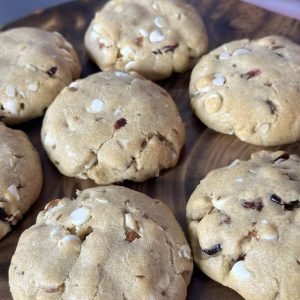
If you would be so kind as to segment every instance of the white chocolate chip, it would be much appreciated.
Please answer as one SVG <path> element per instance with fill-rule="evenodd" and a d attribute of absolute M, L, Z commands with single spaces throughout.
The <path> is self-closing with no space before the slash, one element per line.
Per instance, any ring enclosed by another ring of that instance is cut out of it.
<path fill-rule="evenodd" d="M 149 38 L 150 42 L 154 43 L 163 41 L 165 38 L 165 37 L 160 31 L 156 30 L 154 32 L 153 30 L 150 34 Z"/>
<path fill-rule="evenodd" d="M 96 24 L 92 27 L 92 30 L 100 34 L 101 32 L 101 24 L 98 23 Z"/>
<path fill-rule="evenodd" d="M 15 101 L 9 100 L 8 100 L 4 102 L 3 105 L 4 110 L 5 110 L 10 113 L 16 115 L 17 115 L 17 107 Z"/>
<path fill-rule="evenodd" d="M 224 197 L 226 198 L 214 199 L 213 198 L 212 203 L 214 207 L 220 210 L 222 210 L 228 201 L 231 197 Z"/>
<path fill-rule="evenodd" d="M 230 54 L 229 52 L 225 50 L 226 51 L 221 52 L 219 55 L 219 59 L 221 60 L 225 60 L 229 59 L 231 55 Z"/>
<path fill-rule="evenodd" d="M 233 266 L 230 272 L 231 274 L 241 280 L 247 280 L 251 278 L 251 273 L 246 269 L 245 262 L 243 261 L 237 261 Z"/>
<path fill-rule="evenodd" d="M 120 49 L 120 54 L 125 57 L 131 57 L 131 59 L 134 55 L 134 52 L 132 48 L 129 46 L 124 46 L 124 47 Z"/>
<path fill-rule="evenodd" d="M 239 55 L 248 54 L 250 51 L 248 49 L 244 48 L 239 48 L 235 50 L 234 50 L 233 54 L 234 56 Z"/>
<path fill-rule="evenodd" d="M 74 252 L 79 252 L 80 250 L 81 244 L 81 240 L 75 235 L 65 235 L 61 240 L 60 238 L 59 245 L 62 249 L 66 251 L 71 250 L 76 251 Z"/>
<path fill-rule="evenodd" d="M 149 35 L 148 31 L 142 28 L 139 30 L 139 34 L 144 37 L 148 37 Z"/>
<path fill-rule="evenodd" d="M 39 82 L 34 82 L 28 85 L 28 90 L 33 92 L 37 92 L 39 88 Z"/>
<path fill-rule="evenodd" d="M 62 232 L 60 227 L 55 227 L 57 228 L 52 229 L 50 233 L 50 237 L 53 238 L 57 238 L 61 233 Z"/>
<path fill-rule="evenodd" d="M 6 88 L 5 93 L 8 97 L 14 97 L 16 96 L 16 92 L 17 92 L 15 87 L 14 87 L 10 85 L 9 84 Z"/>
<path fill-rule="evenodd" d="M 44 139 L 44 144 L 50 147 L 52 147 L 56 145 L 56 141 L 54 137 L 49 133 L 47 133 Z"/>
<path fill-rule="evenodd" d="M 159 8 L 159 7 L 157 3 L 158 2 L 153 2 L 152 7 L 154 10 L 158 10 Z"/>
<path fill-rule="evenodd" d="M 91 213 L 89 209 L 90 208 L 85 207 L 81 207 L 73 211 L 70 215 L 71 221 L 74 225 L 78 226 L 83 224 L 87 222 L 91 217 Z"/>
<path fill-rule="evenodd" d="M 87 112 L 92 113 L 98 113 L 102 111 L 104 106 L 104 101 L 100 99 L 93 99 L 89 107 L 86 108 Z"/>
<path fill-rule="evenodd" d="M 31 71 L 36 72 L 38 70 L 37 67 L 33 66 L 35 65 L 30 64 L 26 64 L 25 67 L 27 69 Z"/>
<path fill-rule="evenodd" d="M 162 17 L 160 16 L 159 16 L 154 19 L 154 23 L 157 27 L 162 28 L 164 25 L 164 21 Z"/>
<path fill-rule="evenodd" d="M 137 221 L 133 218 L 132 214 L 128 213 L 127 212 L 124 216 L 125 222 L 125 226 L 129 229 L 136 231 L 138 231 L 139 228 L 138 227 Z"/>
<path fill-rule="evenodd" d="M 20 198 L 17 187 L 15 187 L 17 186 L 13 184 L 11 185 L 7 188 L 7 192 L 18 201 L 20 200 Z"/>
<path fill-rule="evenodd" d="M 217 86 L 223 86 L 226 81 L 225 77 L 222 74 L 218 73 L 217 73 L 213 75 L 216 77 L 212 80 L 212 83 Z"/>
<path fill-rule="evenodd" d="M 116 77 L 123 78 L 130 78 L 130 75 L 128 73 L 119 71 L 115 71 L 114 73 Z"/>
<path fill-rule="evenodd" d="M 180 248 L 178 253 L 179 257 L 189 259 L 187 260 L 191 260 L 192 256 L 191 258 L 191 250 L 189 246 L 190 245 L 182 245 Z"/>
<path fill-rule="evenodd" d="M 70 83 L 68 87 L 73 90 L 78 90 L 80 87 L 80 85 L 78 81 L 73 81 L 75 82 Z"/>

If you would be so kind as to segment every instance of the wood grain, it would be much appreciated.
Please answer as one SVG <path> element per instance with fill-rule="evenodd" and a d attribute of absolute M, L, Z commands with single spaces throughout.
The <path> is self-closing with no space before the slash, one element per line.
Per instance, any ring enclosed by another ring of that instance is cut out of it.
<path fill-rule="evenodd" d="M 174 75 L 170 79 L 159 82 L 173 97 L 186 124 L 187 134 L 186 144 L 182 152 L 178 166 L 171 170 L 166 171 L 158 178 L 152 179 L 144 183 L 125 182 L 124 185 L 162 200 L 171 207 L 181 225 L 185 230 L 185 205 L 190 195 L 200 181 L 212 169 L 224 166 L 235 159 L 248 159 L 251 153 L 263 148 L 244 143 L 232 136 L 224 135 L 214 132 L 203 125 L 193 114 L 189 106 L 188 88 L 190 72 L 180 75 Z M 286 17 L 277 15 L 236 0 L 190 0 L 203 18 L 208 30 L 210 50 L 225 42 L 246 37 L 255 38 L 273 34 L 279 34 L 287 36 L 296 42 L 300 43 L 300 22 Z M 41 145 L 40 136 L 41 118 L 16 127 L 25 131 L 39 151 L 42 160 L 45 182 L 40 197 L 23 219 L 6 238 L 0 241 L 0 299 L 11 299 L 8 284 L 8 268 L 20 234 L 27 228 L 33 224 L 38 213 L 50 199 L 65 196 L 74 196 L 74 190 L 94 186 L 93 182 L 69 178 L 62 176 L 49 161 Z M 61 32 L 76 48 L 79 53 L 81 61 L 84 67 L 82 77 L 98 71 L 97 67 L 87 59 L 83 44 L 83 35 L 95 11 L 100 9 L 105 1 L 81 0 L 43 11 L 7 25 L 6 29 L 19 26 L 32 26 Z M 234 292 L 209 279 L 195 267 L 194 273 L 188 293 L 188 299 L 202 299 L 206 300 L 221 299 L 228 299 L 237 300 L 242 298 Z M 268 149 L 285 149 L 300 156 L 300 142 L 289 145 Z"/>

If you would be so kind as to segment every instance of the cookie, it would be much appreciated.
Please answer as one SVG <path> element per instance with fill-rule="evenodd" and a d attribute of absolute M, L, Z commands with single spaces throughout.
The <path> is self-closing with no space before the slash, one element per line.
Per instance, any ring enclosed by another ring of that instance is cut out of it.
<path fill-rule="evenodd" d="M 74 79 L 79 77 L 81 70 L 80 62 L 76 53 L 72 46 L 57 32 L 47 32 L 42 29 L 22 27 L 5 31 L 0 33 L 0 119 L 7 124 L 15 124 L 24 122 L 43 115 L 44 111 L 54 99 L 59 92 Z"/>
<path fill-rule="evenodd" d="M 108 184 L 125 180 L 143 181 L 151 177 L 159 175 L 160 170 L 175 166 L 178 160 L 180 150 L 184 143 L 184 126 L 177 109 L 172 99 L 165 90 L 148 80 L 141 79 L 119 71 L 108 71 L 95 74 L 81 80 L 76 81 L 62 91 L 48 109 L 42 127 L 42 142 L 51 160 L 63 175 L 85 179 L 89 178 L 100 184 Z"/>
<path fill-rule="evenodd" d="M 169 77 L 174 72 L 182 73 L 194 66 L 199 58 L 207 49 L 207 34 L 202 20 L 193 7 L 180 0 L 114 0 L 108 2 L 101 11 L 97 12 L 88 29 L 85 35 L 85 46 L 90 56 L 102 70 L 108 70 L 115 69 L 129 72 L 132 71 L 138 72 L 148 79 L 155 80 L 163 79 Z"/>
<path fill-rule="evenodd" d="M 300 294 L 300 158 L 282 151 L 274 152 L 261 151 L 252 155 L 250 160 L 246 161 L 235 160 L 231 165 L 210 172 L 192 194 L 187 205 L 187 215 L 190 237 L 195 261 L 204 273 L 213 279 L 235 290 L 248 300 L 277 299 L 298 299 Z"/>
<path fill-rule="evenodd" d="M 4 237 L 11 229 L 11 226 L 16 224 L 21 219 L 23 215 L 35 201 L 38 197 L 42 186 L 42 172 L 40 160 L 37 152 L 26 135 L 21 131 L 8 128 L 2 123 L 0 121 L 0 207 L 0 239 Z"/>
<path fill-rule="evenodd" d="M 269 146 L 290 143 L 300 140 L 300 103 L 299 99 L 300 73 L 300 46 L 285 38 L 277 36 L 270 36 L 255 40 L 246 39 L 227 43 L 212 51 L 201 59 L 192 72 L 190 87 L 191 104 L 198 118 L 209 127 L 219 132 L 227 134 L 234 134 L 241 140 L 251 144 Z"/>
<path fill-rule="evenodd" d="M 170 209 L 161 201 L 152 199 L 141 193 L 119 186 L 107 186 L 88 189 L 78 193 L 77 198 L 73 200 L 67 198 L 52 200 L 38 216 L 36 224 L 24 232 L 21 236 L 9 269 L 9 284 L 14 299 L 157 299 L 185 299 L 192 272 L 193 266 L 190 248 L 180 227 Z"/>

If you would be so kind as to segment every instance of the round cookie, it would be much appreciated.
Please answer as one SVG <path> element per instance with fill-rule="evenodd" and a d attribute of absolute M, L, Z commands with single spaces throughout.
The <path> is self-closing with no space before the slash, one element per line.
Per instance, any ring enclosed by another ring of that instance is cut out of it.
<path fill-rule="evenodd" d="M 202 20 L 193 7 L 180 0 L 114 0 L 108 2 L 101 11 L 97 12 L 88 29 L 85 36 L 85 46 L 90 56 L 102 70 L 106 70 L 115 69 L 129 72 L 132 71 L 138 72 L 148 79 L 155 80 L 163 79 L 169 77 L 174 72 L 182 73 L 191 68 L 196 63 L 199 58 L 207 49 L 207 34 Z"/>
<path fill-rule="evenodd" d="M 290 155 L 282 151 L 274 152 L 261 151 L 252 155 L 250 161 L 242 161 L 236 160 L 229 166 L 210 172 L 193 193 L 187 205 L 187 215 L 190 237 L 195 261 L 204 273 L 213 279 L 235 290 L 248 300 L 277 299 L 298 299 L 300 292 L 300 158 L 295 155 Z"/>
<path fill-rule="evenodd" d="M 23 215 L 35 201 L 38 197 L 42 187 L 42 172 L 40 160 L 37 152 L 25 134 L 21 131 L 10 129 L 0 122 L 0 208 L 0 239 L 4 237 L 11 229 L 11 226 L 16 224 L 21 219 Z"/>
<path fill-rule="evenodd" d="M 49 156 L 61 173 L 67 176 L 86 179 L 90 178 L 99 184 L 108 184 L 125 180 L 143 181 L 151 177 L 159 175 L 160 170 L 175 166 L 178 160 L 181 149 L 184 143 L 184 125 L 179 115 L 175 104 L 167 92 L 157 85 L 150 81 L 128 75 L 127 73 L 108 71 L 91 75 L 85 79 L 76 81 L 62 91 L 49 108 L 45 116 L 42 128 L 42 142 Z"/>
<path fill-rule="evenodd" d="M 0 119 L 7 124 L 15 124 L 24 122 L 43 115 L 44 111 L 54 99 L 61 90 L 73 80 L 79 77 L 81 70 L 80 62 L 76 53 L 72 46 L 57 32 L 49 32 L 35 28 L 22 27 L 5 31 L 0 33 Z"/>
<path fill-rule="evenodd" d="M 88 189 L 78 193 L 77 198 L 73 200 L 67 198 L 52 200 L 38 216 L 36 224 L 24 232 L 21 236 L 11 263 L 9 271 L 9 282 L 12 294 L 14 299 L 139 299 L 185 299 L 192 272 L 193 266 L 190 248 L 180 227 L 170 209 L 161 201 L 152 199 L 141 193 L 120 186 L 107 186 Z"/>
<path fill-rule="evenodd" d="M 247 39 L 227 43 L 212 51 L 201 59 L 192 72 L 190 87 L 191 104 L 198 118 L 210 128 L 225 134 L 234 134 L 241 140 L 252 144 L 269 146 L 290 143 L 300 140 L 300 104 L 299 97 L 300 75 L 300 46 L 285 38 L 277 36 L 270 36 L 251 41 Z"/>

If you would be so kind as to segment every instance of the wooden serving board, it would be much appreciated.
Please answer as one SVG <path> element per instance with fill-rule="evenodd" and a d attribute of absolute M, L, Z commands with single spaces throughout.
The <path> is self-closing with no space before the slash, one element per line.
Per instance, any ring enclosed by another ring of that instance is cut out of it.
<path fill-rule="evenodd" d="M 235 159 L 248 159 L 251 153 L 263 149 L 242 142 L 233 136 L 229 136 L 217 133 L 204 126 L 193 114 L 189 106 L 188 88 L 190 72 L 179 75 L 174 75 L 170 79 L 159 82 L 173 97 L 186 124 L 187 135 L 185 144 L 178 165 L 173 169 L 163 172 L 159 178 L 152 179 L 142 183 L 125 182 L 124 185 L 153 197 L 160 199 L 169 205 L 183 228 L 186 229 L 185 216 L 185 207 L 190 195 L 200 181 L 210 170 L 227 165 Z M 285 35 L 300 44 L 300 22 L 249 5 L 236 0 L 190 0 L 204 20 L 208 31 L 210 50 L 230 40 L 245 38 L 258 38 L 266 35 L 277 34 Z M 94 182 L 63 177 L 49 161 L 41 145 L 40 132 L 42 118 L 15 127 L 26 132 L 38 150 L 42 160 L 44 176 L 44 183 L 42 192 L 39 198 L 22 220 L 9 235 L 0 241 L 0 299 L 11 299 L 8 283 L 8 270 L 11 258 L 15 250 L 20 234 L 27 228 L 33 224 L 39 211 L 52 199 L 64 196 L 74 196 L 75 190 L 94 186 Z M 96 10 L 101 8 L 105 1 L 81 0 L 42 11 L 7 25 L 4 29 L 20 26 L 32 26 L 61 32 L 75 47 L 79 53 L 81 61 L 84 67 L 82 77 L 98 71 L 97 67 L 89 61 L 84 50 L 83 37 L 86 29 Z M 235 300 L 242 299 L 237 293 L 213 281 L 207 277 L 195 266 L 194 273 L 188 291 L 188 300 L 201 299 L 205 300 L 222 299 L 228 299 Z M 289 145 L 269 148 L 273 150 L 278 149 L 285 149 L 292 153 L 300 155 L 300 142 Z"/>

